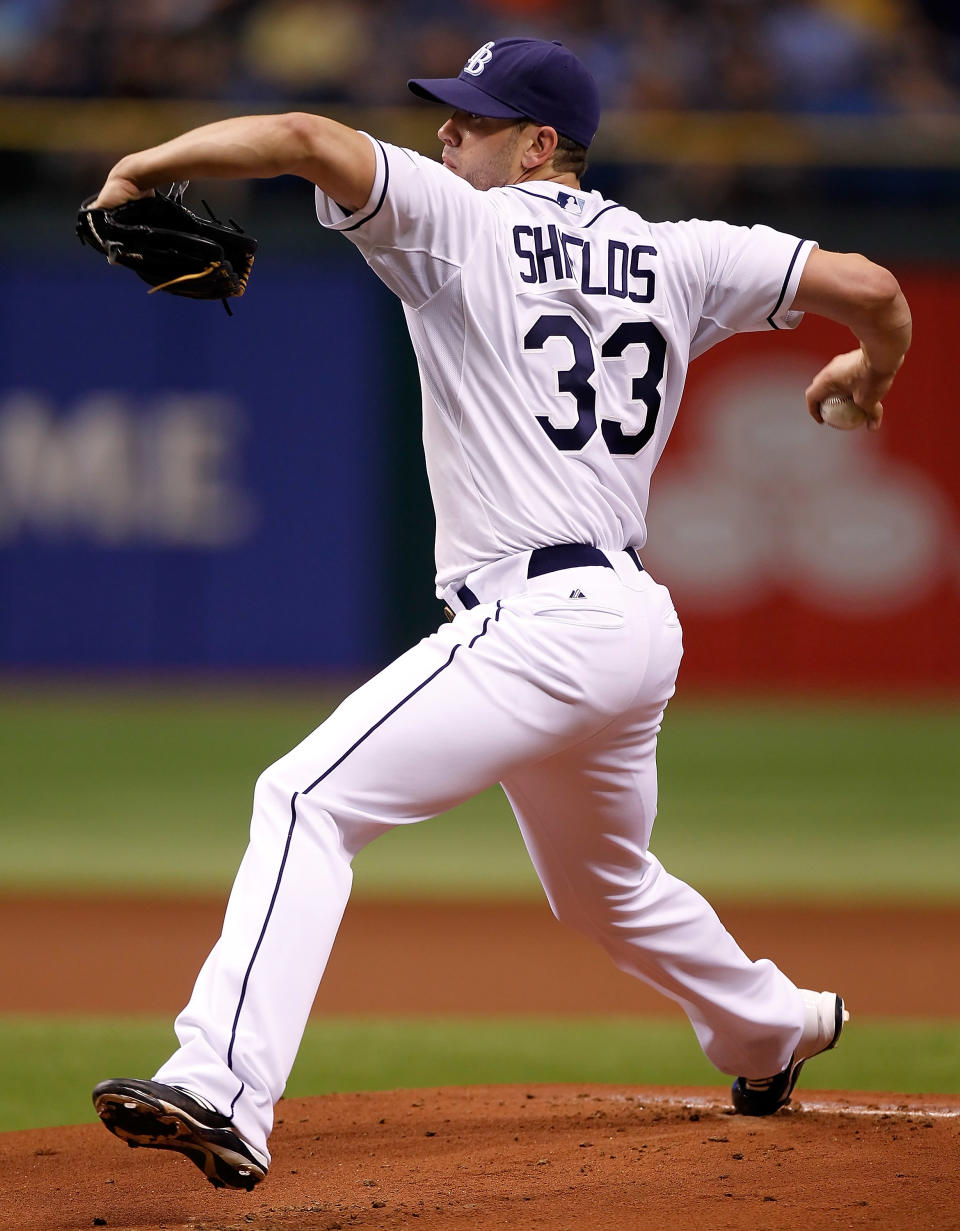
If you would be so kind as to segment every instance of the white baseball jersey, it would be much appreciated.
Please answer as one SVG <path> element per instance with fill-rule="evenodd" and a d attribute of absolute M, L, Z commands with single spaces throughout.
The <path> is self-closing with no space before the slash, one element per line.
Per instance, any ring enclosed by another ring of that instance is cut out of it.
<path fill-rule="evenodd" d="M 547 544 L 584 543 L 613 551 L 643 546 L 649 483 L 675 421 L 689 360 L 734 332 L 795 327 L 801 316 L 790 308 L 812 243 L 762 226 L 738 227 L 721 222 L 652 223 L 602 196 L 541 180 L 480 192 L 439 164 L 412 151 L 373 141 L 378 163 L 374 185 L 367 205 L 350 216 L 318 190 L 316 200 L 319 221 L 351 238 L 382 281 L 401 298 L 422 376 L 425 460 L 437 515 L 437 592 L 486 563 Z"/>

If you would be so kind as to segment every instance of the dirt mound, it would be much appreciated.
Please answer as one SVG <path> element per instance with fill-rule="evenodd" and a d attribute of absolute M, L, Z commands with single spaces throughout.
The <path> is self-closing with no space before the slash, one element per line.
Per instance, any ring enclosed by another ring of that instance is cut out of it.
<path fill-rule="evenodd" d="M 503 1231 L 624 1231 L 700 1227 L 757 1231 L 833 1226 L 936 1231 L 960 1226 L 960 1099 L 803 1092 L 797 1107 L 762 1121 L 733 1117 L 716 1090 L 657 1090 L 569 1086 L 514 1086 L 348 1094 L 280 1103 L 270 1175 L 252 1194 L 215 1191 L 191 1164 L 176 1154 L 128 1149 L 95 1124 L 0 1135 L 0 1226 L 14 1231 L 64 1231 L 101 1226 L 117 1231 L 323 1231 L 464 1228 Z"/>

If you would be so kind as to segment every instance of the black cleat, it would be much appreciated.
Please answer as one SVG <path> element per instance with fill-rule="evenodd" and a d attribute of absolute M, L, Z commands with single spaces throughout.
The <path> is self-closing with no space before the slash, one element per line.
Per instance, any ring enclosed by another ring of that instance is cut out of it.
<path fill-rule="evenodd" d="M 799 1074 L 805 1061 L 835 1046 L 844 1024 L 850 1018 L 841 997 L 831 992 L 817 992 L 801 989 L 806 1011 L 804 1030 L 797 1048 L 788 1066 L 778 1074 L 762 1079 L 737 1078 L 732 1085 L 732 1100 L 735 1113 L 751 1116 L 765 1116 L 773 1114 L 789 1103 Z"/>
<path fill-rule="evenodd" d="M 113 1079 L 98 1083 L 93 1092 L 93 1103 L 98 1115 L 108 1129 L 130 1146 L 173 1150 L 184 1154 L 203 1172 L 214 1186 L 250 1190 L 265 1177 L 268 1167 L 267 1159 L 248 1144 L 234 1129 L 230 1120 L 201 1098 L 181 1088 L 150 1080 Z"/>

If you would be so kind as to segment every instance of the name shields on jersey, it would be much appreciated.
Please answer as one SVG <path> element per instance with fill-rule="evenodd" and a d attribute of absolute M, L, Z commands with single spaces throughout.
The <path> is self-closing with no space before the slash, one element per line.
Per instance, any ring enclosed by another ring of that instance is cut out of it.
<path fill-rule="evenodd" d="M 649 267 L 649 257 L 658 255 L 655 247 L 641 244 L 630 245 L 621 240 L 605 237 L 592 238 L 562 230 L 554 222 L 545 226 L 525 224 L 512 227 L 514 249 L 523 264 L 520 274 L 521 281 L 530 285 L 578 278 L 570 250 L 579 249 L 579 288 L 585 295 L 606 295 L 643 304 L 650 303 L 655 295 L 655 273 Z"/>

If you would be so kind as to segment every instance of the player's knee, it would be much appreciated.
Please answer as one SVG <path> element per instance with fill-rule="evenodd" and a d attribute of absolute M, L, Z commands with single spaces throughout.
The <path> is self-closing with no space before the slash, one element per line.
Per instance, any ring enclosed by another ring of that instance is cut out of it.
<path fill-rule="evenodd" d="M 281 816 L 289 820 L 297 791 L 289 773 L 285 772 L 284 757 L 261 772 L 256 781 L 254 789 L 254 815 L 263 814 Z"/>
<path fill-rule="evenodd" d="M 365 843 L 355 835 L 350 809 L 323 783 L 304 783 L 302 770 L 285 756 L 267 768 L 259 775 L 254 788 L 253 824 L 281 830 L 294 826 L 300 829 L 309 829 L 317 840 L 351 855 Z"/>

